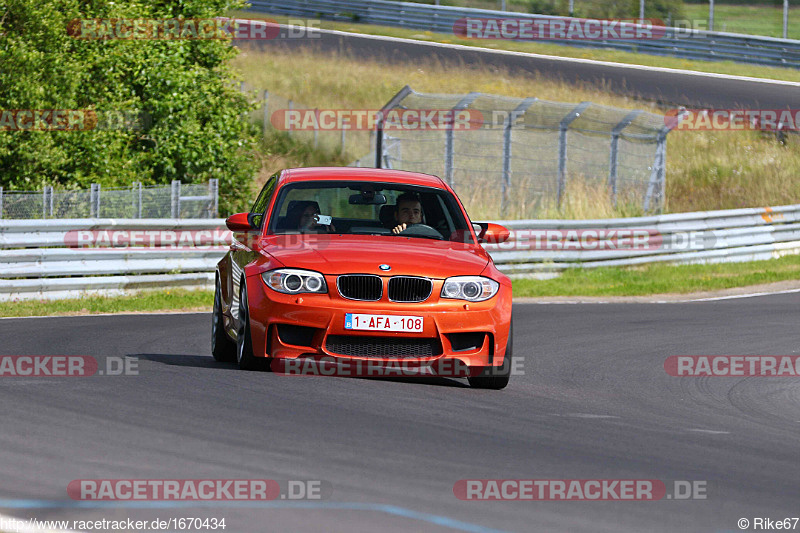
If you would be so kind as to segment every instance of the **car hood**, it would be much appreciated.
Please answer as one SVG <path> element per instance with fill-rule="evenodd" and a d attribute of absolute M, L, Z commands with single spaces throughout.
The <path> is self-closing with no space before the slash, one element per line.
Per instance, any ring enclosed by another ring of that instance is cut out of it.
<path fill-rule="evenodd" d="M 488 253 L 479 245 L 410 237 L 388 236 L 334 235 L 278 235 L 266 237 L 263 241 L 265 251 L 287 267 L 310 269 L 326 274 L 364 273 L 383 275 L 414 275 L 441 279 L 456 275 L 480 275 L 489 261 Z M 382 263 L 391 266 L 391 271 L 382 271 L 379 267 Z"/>

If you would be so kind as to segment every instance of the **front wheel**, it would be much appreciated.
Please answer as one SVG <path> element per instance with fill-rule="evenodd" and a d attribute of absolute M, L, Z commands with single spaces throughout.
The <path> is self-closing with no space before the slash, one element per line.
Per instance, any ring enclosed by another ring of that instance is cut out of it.
<path fill-rule="evenodd" d="M 256 369 L 256 360 L 253 354 L 253 349 L 250 325 L 249 308 L 247 297 L 246 281 L 244 277 L 240 284 L 240 292 L 238 314 L 236 352 L 237 356 L 237 362 L 240 369 L 247 370 L 252 370 Z"/>
<path fill-rule="evenodd" d="M 218 275 L 215 284 L 215 291 L 212 318 L 212 354 L 215 360 L 221 362 L 233 362 L 237 360 L 237 347 L 235 343 L 229 339 L 225 331 L 224 318 L 222 308 L 222 301 L 220 281 Z"/>
<path fill-rule="evenodd" d="M 468 381 L 471 387 L 481 389 L 486 389 L 499 390 L 505 388 L 508 384 L 510 379 L 512 363 L 513 333 L 513 321 L 510 325 L 505 357 L 502 366 L 498 367 L 487 367 L 478 375 L 468 377 Z"/>

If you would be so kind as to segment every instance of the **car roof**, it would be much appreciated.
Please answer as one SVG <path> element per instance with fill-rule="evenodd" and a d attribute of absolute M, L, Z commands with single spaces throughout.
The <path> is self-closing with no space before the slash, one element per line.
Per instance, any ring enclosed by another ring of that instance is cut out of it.
<path fill-rule="evenodd" d="M 397 183 L 433 187 L 443 189 L 447 189 L 443 180 L 436 176 L 421 173 L 389 169 L 346 167 L 311 167 L 309 168 L 293 168 L 284 170 L 281 176 L 282 184 L 305 181 L 313 181 L 340 180 Z"/>

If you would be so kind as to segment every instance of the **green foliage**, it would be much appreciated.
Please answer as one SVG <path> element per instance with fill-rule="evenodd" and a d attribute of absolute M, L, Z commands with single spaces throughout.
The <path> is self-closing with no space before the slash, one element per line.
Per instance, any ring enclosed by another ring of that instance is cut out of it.
<path fill-rule="evenodd" d="M 638 18 L 640 6 L 639 0 L 592 0 L 592 2 L 582 3 L 576 2 L 576 16 L 591 18 L 620 18 L 625 19 Z M 664 22 L 685 18 L 685 12 L 683 0 L 645 0 L 645 18 L 658 19 Z"/>
<path fill-rule="evenodd" d="M 243 7 L 243 0 L 133 0 L 119 3 L 112 0 L 0 0 L 0 109 L 69 110 L 110 110 L 141 114 L 143 128 L 92 129 L 85 131 L 0 131 L 0 185 L 10 189 L 37 189 L 47 184 L 64 188 L 87 188 L 92 181 L 107 187 L 128 185 L 135 180 L 146 184 L 167 183 L 175 179 L 190 183 L 219 178 L 223 213 L 251 196 L 250 186 L 255 170 L 255 128 L 242 118 L 252 107 L 238 89 L 227 62 L 237 53 L 228 40 L 80 39 L 67 34 L 69 22 L 78 19 L 144 19 L 209 18 L 223 15 L 230 9 Z"/>

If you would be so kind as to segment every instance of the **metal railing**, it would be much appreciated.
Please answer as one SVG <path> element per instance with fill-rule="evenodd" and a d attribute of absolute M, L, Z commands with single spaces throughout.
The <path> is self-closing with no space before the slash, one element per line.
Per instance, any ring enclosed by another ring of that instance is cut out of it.
<path fill-rule="evenodd" d="M 251 0 L 251 10 L 256 12 L 362 23 L 432 31 L 453 34 L 456 21 L 465 18 L 511 18 L 535 20 L 564 19 L 569 18 L 480 9 L 376 0 Z M 602 40 L 544 40 L 540 41 L 580 47 L 593 48 L 608 48 L 632 52 L 692 59 L 721 61 L 725 60 L 764 65 L 800 68 L 800 41 L 796 40 L 720 32 L 681 29 L 665 27 L 661 38 L 644 40 L 628 39 Z"/>
<path fill-rule="evenodd" d="M 217 179 L 210 179 L 208 184 L 183 184 L 176 179 L 169 186 L 144 186 L 139 182 L 132 183 L 130 187 L 103 188 L 94 182 L 88 190 L 56 190 L 49 186 L 40 191 L 9 191 L 0 186 L 0 219 L 111 218 L 214 218 L 218 216 L 219 183 Z"/>
<path fill-rule="evenodd" d="M 50 220 L 0 221 L 0 300 L 73 298 L 92 293 L 119 294 L 132 290 L 168 287 L 213 288 L 215 266 L 228 248 L 231 236 L 222 219 L 188 220 L 98 220 Z M 515 277 L 548 275 L 567 268 L 621 266 L 660 262 L 683 263 L 708 263 L 762 260 L 800 252 L 800 205 L 675 214 L 623 219 L 587 220 L 519 220 L 498 222 L 512 230 L 511 239 L 504 244 L 484 244 L 501 271 Z M 641 246 L 620 247 L 620 230 L 627 230 L 625 239 L 635 239 L 638 231 Z M 602 242 L 615 244 L 612 248 L 599 249 Z"/>

